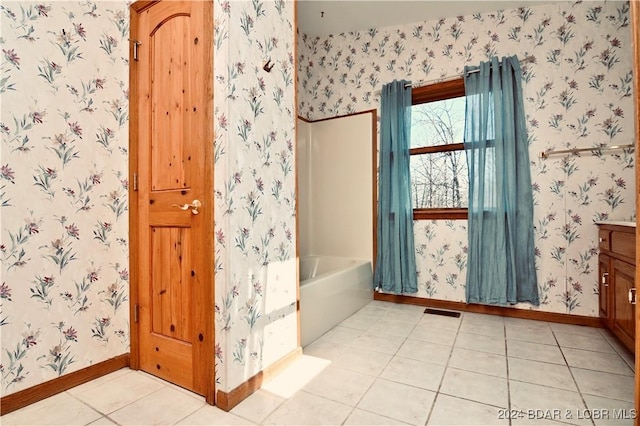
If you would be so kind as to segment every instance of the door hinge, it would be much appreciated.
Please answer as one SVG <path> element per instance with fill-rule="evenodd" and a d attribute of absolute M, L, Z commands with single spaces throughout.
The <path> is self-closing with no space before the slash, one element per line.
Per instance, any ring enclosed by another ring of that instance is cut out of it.
<path fill-rule="evenodd" d="M 133 189 L 134 191 L 138 191 L 138 174 L 134 172 L 133 175 Z"/>
<path fill-rule="evenodd" d="M 138 61 L 138 46 L 142 44 L 142 43 L 137 40 L 133 39 L 129 39 L 129 41 L 133 43 L 133 57 L 134 61 Z"/>
<path fill-rule="evenodd" d="M 134 322 L 137 323 L 139 322 L 139 306 L 140 305 L 136 304 L 134 306 L 134 313 L 133 311 L 134 317 Z"/>

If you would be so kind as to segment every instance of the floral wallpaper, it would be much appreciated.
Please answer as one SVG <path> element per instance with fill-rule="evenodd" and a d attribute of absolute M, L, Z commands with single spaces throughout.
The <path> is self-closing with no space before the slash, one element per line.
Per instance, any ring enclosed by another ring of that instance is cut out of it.
<path fill-rule="evenodd" d="M 536 260 L 541 301 L 540 310 L 590 316 L 598 316 L 597 259 L 598 249 L 596 221 L 635 219 L 634 150 L 601 151 L 539 159 L 539 153 L 545 150 L 634 144 L 631 39 L 628 1 L 586 2 L 576 1 L 442 19 L 430 19 L 412 24 L 374 29 L 319 38 L 301 33 L 299 37 L 299 115 L 315 120 L 379 107 L 379 97 L 376 93 L 385 82 L 403 78 L 418 83 L 461 74 L 465 65 L 475 65 L 491 56 L 518 55 L 523 67 L 524 91 L 534 195 L 534 223 L 536 235 Z M 415 229 L 419 282 L 418 296 L 464 302 L 467 241 L 466 221 L 416 221 Z"/>
<path fill-rule="evenodd" d="M 216 0 L 214 13 L 215 73 L 214 97 L 215 135 L 216 323 L 216 379 L 220 390 L 228 392 L 297 347 L 297 326 L 296 303 L 297 297 L 295 139 L 295 47 L 294 4 L 290 1 L 230 1 Z"/>
<path fill-rule="evenodd" d="M 124 2 L 95 3 L 88 1 L 47 2 L 3 1 L 0 7 L 0 70 L 0 94 L 3 106 L 0 118 L 0 195 L 2 276 L 0 285 L 1 393 L 6 395 L 105 360 L 129 351 L 128 198 L 128 5 Z"/>
<path fill-rule="evenodd" d="M 10 394 L 129 351 L 128 257 L 128 49 L 130 1 L 103 1 L 77 0 L 60 2 L 3 1 L 0 7 L 1 21 L 0 94 L 4 108 L 0 118 L 2 138 L 0 179 L 2 276 L 0 287 L 0 311 L 2 395 Z M 216 329 L 216 388 L 227 392 L 297 347 L 296 293 L 295 117 L 294 6 L 292 1 L 214 1 L 215 171 Z M 262 70 L 268 59 L 271 72 Z"/>

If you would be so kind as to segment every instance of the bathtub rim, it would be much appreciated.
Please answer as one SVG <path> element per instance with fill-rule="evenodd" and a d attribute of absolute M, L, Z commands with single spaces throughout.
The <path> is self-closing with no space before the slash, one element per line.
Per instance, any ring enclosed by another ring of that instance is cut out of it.
<path fill-rule="evenodd" d="M 336 256 L 308 255 L 304 257 L 318 257 L 320 258 L 325 257 L 345 259 L 349 259 L 355 263 L 353 263 L 344 267 L 332 270 L 305 280 L 299 279 L 299 287 L 305 286 L 311 284 L 316 281 L 333 276 L 346 271 L 368 265 L 370 266 L 373 274 L 373 268 L 372 263 L 369 259 L 351 258 Z"/>

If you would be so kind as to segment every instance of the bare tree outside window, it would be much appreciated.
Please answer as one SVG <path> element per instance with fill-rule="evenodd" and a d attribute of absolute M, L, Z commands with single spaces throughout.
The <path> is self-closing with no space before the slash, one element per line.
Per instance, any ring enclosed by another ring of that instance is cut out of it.
<path fill-rule="evenodd" d="M 410 168 L 412 187 L 412 200 L 414 209 L 466 208 L 468 203 L 468 179 L 466 157 L 461 144 L 463 140 L 465 108 L 465 97 L 460 97 L 412 105 L 411 142 L 411 153 Z"/>

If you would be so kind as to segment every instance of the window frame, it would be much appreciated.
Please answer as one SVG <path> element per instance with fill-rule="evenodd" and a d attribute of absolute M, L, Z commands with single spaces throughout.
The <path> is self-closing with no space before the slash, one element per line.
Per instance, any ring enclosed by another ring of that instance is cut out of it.
<path fill-rule="evenodd" d="M 465 96 L 464 83 L 464 79 L 462 77 L 425 86 L 412 88 L 412 106 L 442 100 Z M 468 208 L 413 208 L 413 220 L 434 220 L 438 219 L 453 220 L 462 220 L 468 218 Z M 459 143 L 433 146 L 412 148 L 408 151 L 410 155 L 419 155 L 435 153 L 439 152 L 464 151 L 464 142 Z"/>

